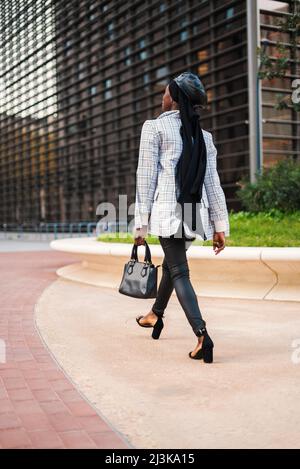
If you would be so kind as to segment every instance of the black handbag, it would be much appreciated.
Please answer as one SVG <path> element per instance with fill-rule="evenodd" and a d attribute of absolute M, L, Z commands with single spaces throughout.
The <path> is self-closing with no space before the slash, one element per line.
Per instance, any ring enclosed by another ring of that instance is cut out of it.
<path fill-rule="evenodd" d="M 160 265 L 155 266 L 152 262 L 150 249 L 145 239 L 144 243 L 145 253 L 144 262 L 139 262 L 137 252 L 138 245 L 134 244 L 132 250 L 130 260 L 124 265 L 123 276 L 119 288 L 119 293 L 136 298 L 155 298 L 157 295 L 157 278 L 158 268 Z"/>

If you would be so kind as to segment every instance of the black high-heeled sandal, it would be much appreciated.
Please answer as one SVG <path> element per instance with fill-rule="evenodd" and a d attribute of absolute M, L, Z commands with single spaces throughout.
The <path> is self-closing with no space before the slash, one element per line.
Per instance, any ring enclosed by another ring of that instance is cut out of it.
<path fill-rule="evenodd" d="M 199 336 L 204 336 L 201 349 L 193 356 L 191 354 L 192 352 L 188 353 L 190 358 L 199 360 L 202 359 L 206 363 L 212 363 L 213 361 L 213 350 L 214 344 L 212 340 L 208 334 L 206 329 L 204 327 L 203 329 L 198 332 L 200 332 Z"/>
<path fill-rule="evenodd" d="M 164 326 L 163 322 L 162 317 L 158 317 L 158 318 L 153 328 L 152 337 L 154 339 L 159 339 L 161 332 Z"/>
<path fill-rule="evenodd" d="M 152 337 L 154 339 L 159 339 L 161 332 L 164 326 L 163 319 L 161 318 L 165 316 L 158 316 L 158 318 L 154 326 L 150 324 L 142 324 L 139 322 L 142 317 L 143 319 L 143 316 L 138 316 L 140 317 L 136 318 L 137 323 L 142 327 L 151 328 L 153 328 Z"/>

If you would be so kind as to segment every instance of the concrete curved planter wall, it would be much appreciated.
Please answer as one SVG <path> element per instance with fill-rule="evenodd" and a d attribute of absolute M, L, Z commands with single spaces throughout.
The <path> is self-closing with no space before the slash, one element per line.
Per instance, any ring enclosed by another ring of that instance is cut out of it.
<path fill-rule="evenodd" d="M 191 277 L 196 293 L 201 296 L 228 297 L 256 299 L 300 301 L 300 248 L 236 247 L 227 247 L 218 255 L 214 254 L 212 247 L 197 246 L 191 245 L 187 252 Z M 120 283 L 124 265 L 128 260 L 131 254 L 132 244 L 110 243 L 97 242 L 95 238 L 68 238 L 52 241 L 50 245 L 52 249 L 71 253 L 77 257 L 80 262 L 58 269 L 57 274 L 70 280 L 77 281 L 97 286 L 107 286 L 117 289 Z M 150 245 L 153 264 L 162 264 L 163 252 L 160 245 Z M 139 259 L 144 260 L 144 246 L 138 248 Z M 161 267 L 159 267 L 159 277 L 161 274 Z"/>

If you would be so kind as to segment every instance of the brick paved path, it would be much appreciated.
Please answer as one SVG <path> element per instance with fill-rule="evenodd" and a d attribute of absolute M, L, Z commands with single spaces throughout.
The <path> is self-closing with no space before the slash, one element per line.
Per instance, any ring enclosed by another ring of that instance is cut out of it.
<path fill-rule="evenodd" d="M 6 346 L 6 363 L 0 365 L 0 448 L 129 448 L 127 444 L 93 409 L 81 396 L 51 357 L 42 342 L 36 329 L 34 319 L 34 305 L 43 291 L 56 277 L 55 270 L 60 267 L 76 260 L 69 255 L 50 251 L 33 252 L 0 253 L 0 338 L 2 345 L 4 339 Z"/>

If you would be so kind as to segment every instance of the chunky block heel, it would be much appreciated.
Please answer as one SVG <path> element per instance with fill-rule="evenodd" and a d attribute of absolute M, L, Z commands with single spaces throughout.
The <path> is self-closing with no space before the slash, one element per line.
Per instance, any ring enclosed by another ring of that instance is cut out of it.
<path fill-rule="evenodd" d="M 212 340 L 208 334 L 207 331 L 205 331 L 204 336 L 202 347 L 203 351 L 203 359 L 205 363 L 212 363 L 213 361 L 213 350 L 214 344 Z"/>
<path fill-rule="evenodd" d="M 161 332 L 164 326 L 163 321 L 160 317 L 159 317 L 153 328 L 152 337 L 154 339 L 159 339 Z"/>
<path fill-rule="evenodd" d="M 212 363 L 213 361 L 213 347 L 208 347 L 203 349 L 203 361 L 206 363 Z"/>

